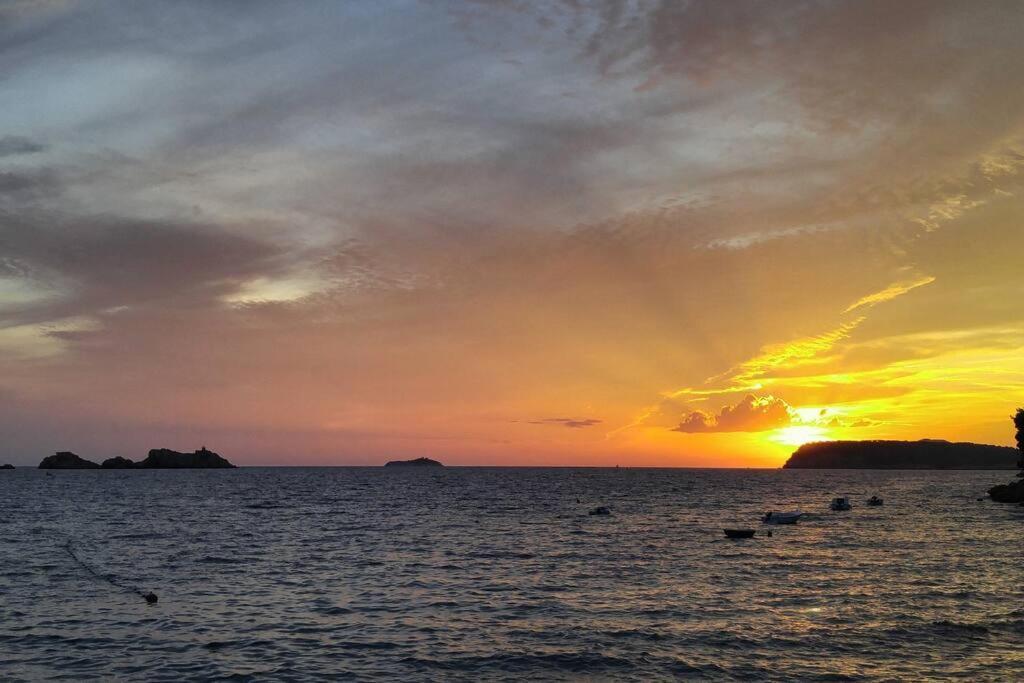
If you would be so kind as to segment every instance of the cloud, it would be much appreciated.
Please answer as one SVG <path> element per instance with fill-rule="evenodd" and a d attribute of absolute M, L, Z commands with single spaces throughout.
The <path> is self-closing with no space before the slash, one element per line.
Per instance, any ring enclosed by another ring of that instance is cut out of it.
<path fill-rule="evenodd" d="M 716 416 L 702 411 L 694 411 L 686 415 L 673 431 L 689 433 L 714 432 L 755 432 L 768 430 L 789 425 L 792 421 L 791 409 L 785 401 L 771 396 L 758 397 L 750 393 L 734 406 L 725 405 Z"/>
<path fill-rule="evenodd" d="M 81 216 L 71 219 L 47 213 L 23 214 L 19 220 L 9 220 L 0 226 L 0 273 L 6 272 L 24 282 L 47 283 L 60 294 L 7 315 L 19 323 L 86 314 L 117 306 L 146 305 L 176 306 L 219 305 L 218 297 L 236 290 L 247 279 L 276 271 L 283 253 L 270 244 L 227 231 L 217 226 L 184 221 L 132 220 L 107 216 Z"/>
<path fill-rule="evenodd" d="M 863 297 L 859 299 L 848 307 L 844 312 L 848 313 L 863 306 L 872 306 L 878 303 L 888 301 L 902 295 L 914 289 L 934 282 L 936 278 L 931 276 L 922 276 L 912 280 L 904 281 L 895 283 L 879 291 Z"/>
<path fill-rule="evenodd" d="M 499 415 L 544 415 L 585 395 L 609 427 L 623 425 L 668 387 L 684 387 L 672 401 L 654 405 L 614 447 L 645 439 L 644 427 L 716 431 L 784 414 L 745 394 L 782 396 L 795 407 L 851 403 L 843 418 L 906 414 L 900 403 L 859 404 L 920 392 L 913 362 L 941 366 L 948 351 L 969 347 L 979 354 L 942 378 L 965 385 L 963 406 L 1023 386 L 1012 372 L 971 385 L 986 363 L 1002 372 L 1019 346 L 1021 176 L 1024 89 L 1018 88 L 1023 14 L 1012 3 L 870 2 L 708 3 L 665 1 L 412 3 L 399 13 L 385 3 L 136 3 L 34 3 L 0 3 L 0 53 L 4 54 L 0 130 L 19 133 L 0 140 L 0 321 L 3 347 L 36 352 L 31 364 L 0 353 L 0 386 L 44 423 L 145 425 L 156 418 L 183 426 L 215 423 L 225 436 L 258 427 L 298 431 L 295 453 L 316 445 L 319 425 L 385 433 L 399 420 L 412 434 L 464 441 L 483 458 L 504 421 L 479 419 L 480 405 Z M 570 428 L 579 440 L 603 436 L 594 417 L 534 419 L 549 430 L 515 429 L 514 438 L 557 441 Z M 996 324 L 1013 329 L 997 336 L 955 341 L 944 333 Z M 365 457 L 332 435 L 317 446 L 326 457 Z M 18 427 L 11 443 L 45 443 L 50 430 Z M 662 434 L 643 446 L 679 456 Z M 729 401 L 725 414 L 689 400 Z M 916 273 L 938 278 L 925 288 Z"/>
<path fill-rule="evenodd" d="M 834 329 L 818 335 L 801 338 L 785 343 L 768 345 L 756 356 L 742 363 L 725 375 L 731 377 L 733 382 L 744 384 L 754 382 L 778 368 L 810 361 L 829 351 L 839 343 L 848 338 L 853 331 L 863 322 L 865 318 L 861 317 L 848 322 L 843 323 Z"/>
<path fill-rule="evenodd" d="M 597 425 L 602 423 L 602 420 L 590 418 L 579 419 L 569 418 L 546 418 L 544 419 L 530 421 L 529 424 L 542 424 L 561 425 L 570 428 L 583 428 Z"/>
<path fill-rule="evenodd" d="M 0 157 L 32 154 L 44 151 L 47 147 L 43 144 L 22 136 L 5 136 L 0 138 Z"/>

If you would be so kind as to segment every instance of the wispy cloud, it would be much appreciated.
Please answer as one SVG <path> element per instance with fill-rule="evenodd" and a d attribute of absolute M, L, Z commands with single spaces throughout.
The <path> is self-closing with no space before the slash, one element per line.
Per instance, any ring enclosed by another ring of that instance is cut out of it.
<path fill-rule="evenodd" d="M 0 138 L 0 158 L 10 156 L 27 155 L 41 152 L 47 149 L 45 145 L 26 137 L 20 136 L 9 135 Z"/>
<path fill-rule="evenodd" d="M 601 419 L 587 418 L 578 419 L 576 418 L 546 418 L 544 419 L 529 421 L 530 424 L 538 424 L 557 425 L 575 429 L 594 426 L 602 423 Z"/>
<path fill-rule="evenodd" d="M 872 306 L 879 303 L 891 300 L 908 292 L 915 288 L 930 284 L 935 281 L 935 277 L 929 276 L 922 276 L 912 280 L 897 282 L 879 291 L 865 296 L 859 299 L 848 307 L 844 312 L 848 313 L 865 306 Z"/>

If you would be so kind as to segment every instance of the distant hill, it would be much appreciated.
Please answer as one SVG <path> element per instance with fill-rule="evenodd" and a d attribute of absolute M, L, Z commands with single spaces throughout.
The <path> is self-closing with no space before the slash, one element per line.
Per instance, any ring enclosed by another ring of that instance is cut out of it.
<path fill-rule="evenodd" d="M 917 441 L 895 441 L 891 440 L 815 442 L 802 445 L 791 456 L 783 467 L 791 469 L 805 468 L 812 469 L 1011 469 L 1016 469 L 1020 453 L 1016 448 L 963 442 L 957 443 L 941 440 L 925 440 Z"/>

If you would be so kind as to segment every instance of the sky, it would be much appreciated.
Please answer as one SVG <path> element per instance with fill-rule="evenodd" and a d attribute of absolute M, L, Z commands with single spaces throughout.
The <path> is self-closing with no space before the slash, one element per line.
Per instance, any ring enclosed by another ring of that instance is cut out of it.
<path fill-rule="evenodd" d="M 96 459 L 119 455 L 139 460 L 149 448 L 212 448 L 238 464 L 359 465 L 427 455 L 449 464 L 775 467 L 801 442 L 832 439 L 931 438 L 1013 444 L 1011 413 L 1024 403 L 1024 9 L 1020 2 L 871 1 L 705 2 L 658 0 L 275 2 L 0 0 L 0 461 L 31 465 L 57 449 Z"/>

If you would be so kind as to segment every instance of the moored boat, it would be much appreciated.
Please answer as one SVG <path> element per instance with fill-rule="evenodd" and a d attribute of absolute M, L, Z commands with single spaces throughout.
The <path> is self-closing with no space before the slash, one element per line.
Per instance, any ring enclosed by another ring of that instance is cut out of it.
<path fill-rule="evenodd" d="M 727 538 L 736 539 L 745 539 L 752 538 L 755 534 L 755 530 L 751 529 L 729 529 L 727 528 L 723 530 Z"/>
<path fill-rule="evenodd" d="M 852 509 L 852 505 L 849 501 L 848 497 L 835 497 L 830 504 L 830 509 L 834 511 L 847 511 Z"/>
<path fill-rule="evenodd" d="M 876 495 L 874 495 L 866 501 L 866 505 L 871 506 L 883 506 L 884 501 Z"/>
<path fill-rule="evenodd" d="M 762 518 L 762 522 L 766 524 L 796 524 L 803 514 L 800 510 L 794 511 L 768 511 Z"/>

